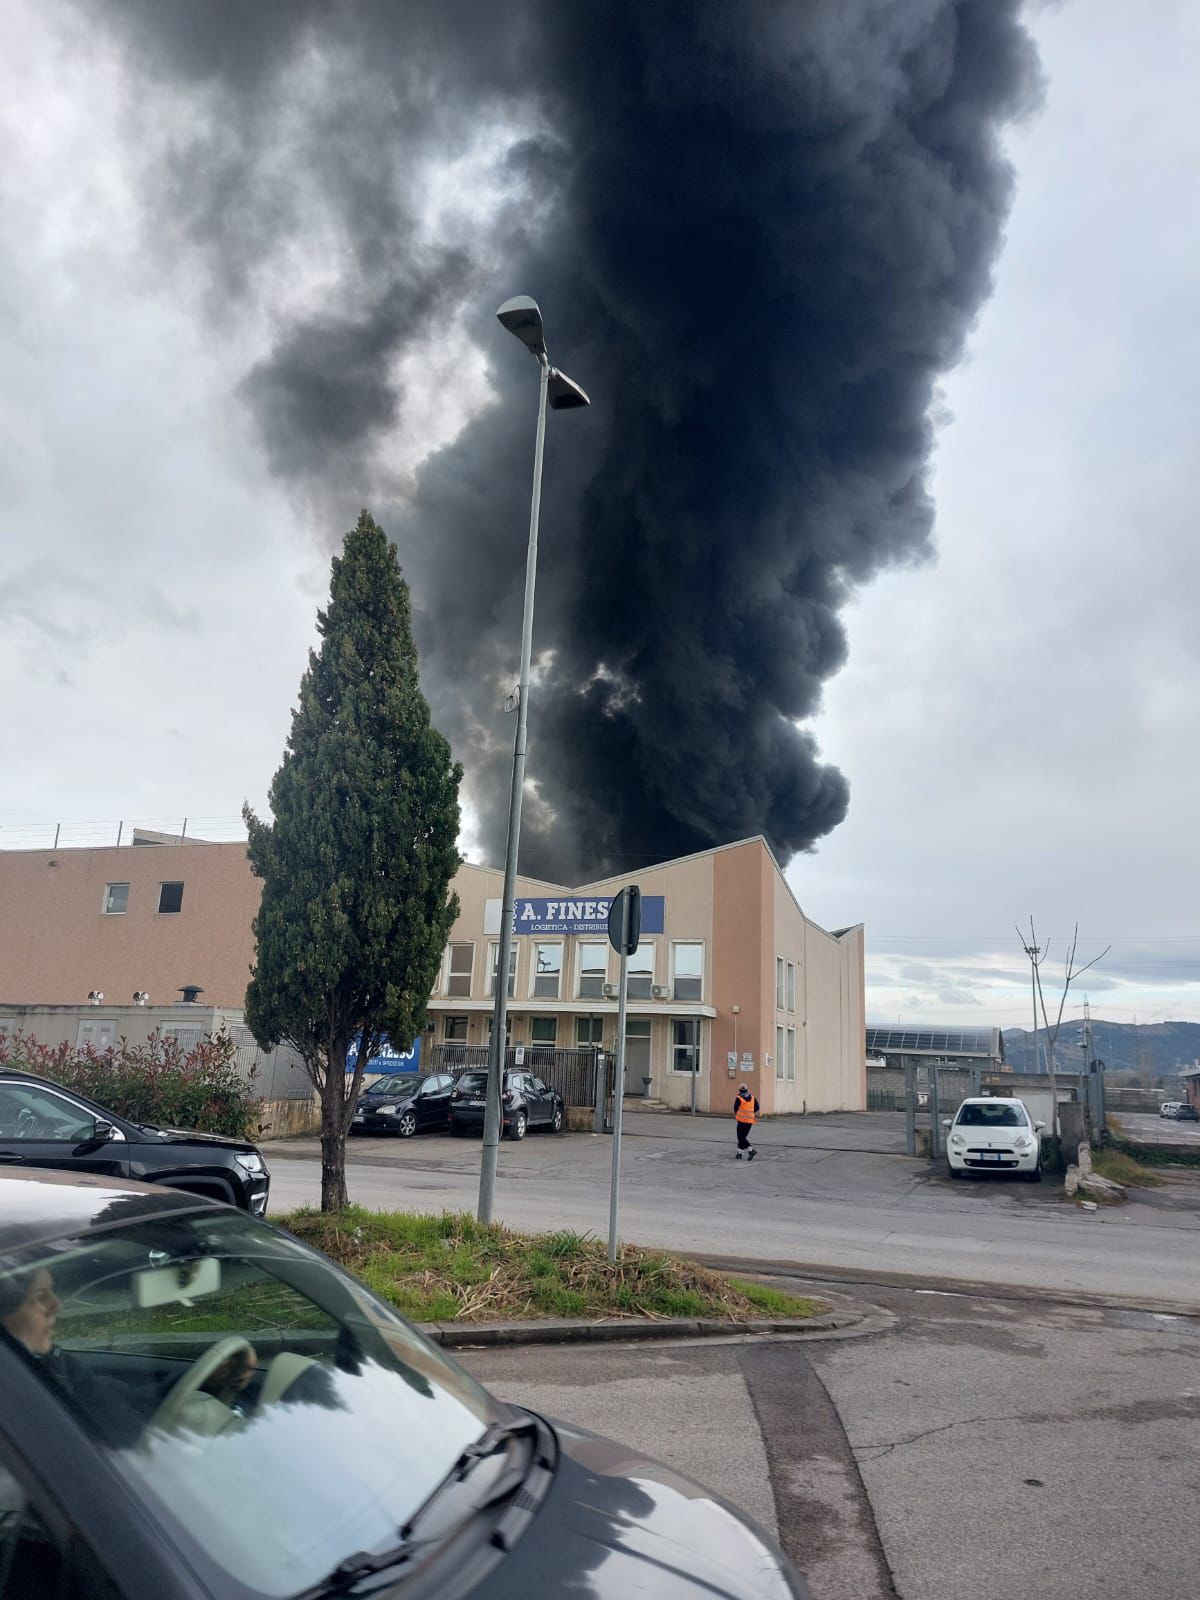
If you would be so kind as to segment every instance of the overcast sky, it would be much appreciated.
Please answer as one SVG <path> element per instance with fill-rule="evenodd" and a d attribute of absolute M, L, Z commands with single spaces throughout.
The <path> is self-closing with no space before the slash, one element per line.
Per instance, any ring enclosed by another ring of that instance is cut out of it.
<path fill-rule="evenodd" d="M 1200 1017 L 1200 920 L 1195 891 L 1200 738 L 1195 376 L 1200 367 L 1194 281 L 1200 246 L 1200 128 L 1193 110 L 1200 13 L 1184 0 L 1158 0 L 1152 15 L 1116 0 L 1032 10 L 1047 85 L 1042 109 L 1007 136 L 1019 183 L 1004 250 L 966 362 L 945 378 L 935 472 L 937 561 L 877 578 L 849 610 L 850 660 L 829 688 L 815 734 L 852 785 L 849 819 L 788 874 L 804 909 L 826 926 L 867 925 L 869 1012 L 874 1021 L 1027 1023 L 1028 977 L 1012 925 L 1034 915 L 1055 956 L 1079 920 L 1081 960 L 1111 943 L 1111 954 L 1084 982 L 1097 1014 L 1119 1020 Z M 234 827 L 243 798 L 262 807 L 328 578 L 329 532 L 273 479 L 233 391 L 246 368 L 253 326 L 220 328 L 183 272 L 164 282 L 139 244 L 139 165 L 128 136 L 127 86 L 112 55 L 89 47 L 47 0 L 9 0 L 0 32 L 0 673 L 3 690 L 0 844 L 47 846 L 60 819 L 78 842 L 114 839 L 119 818 L 217 835 Z M 399 482 L 453 426 L 447 412 L 404 419 L 391 469 Z M 486 402 L 481 359 L 461 361 L 464 411 Z"/>

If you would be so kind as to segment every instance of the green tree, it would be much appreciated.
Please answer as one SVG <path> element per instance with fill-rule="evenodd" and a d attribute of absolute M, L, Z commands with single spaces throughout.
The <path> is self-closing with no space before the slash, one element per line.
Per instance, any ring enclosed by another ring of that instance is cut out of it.
<path fill-rule="evenodd" d="M 246 997 L 246 1020 L 264 1049 L 285 1040 L 302 1056 L 322 1102 L 322 1210 L 346 1206 L 345 1144 L 365 1065 L 385 1034 L 397 1049 L 407 1049 L 424 1025 L 428 998 L 458 905 L 449 888 L 460 861 L 457 845 L 461 767 L 453 762 L 447 741 L 433 727 L 419 683 L 408 590 L 391 543 L 365 510 L 333 563 L 329 606 L 318 614 L 319 650 L 310 654 L 283 759 L 270 787 L 271 824 L 244 808 L 252 870 L 264 883 L 255 924 L 256 959 Z M 362 1039 L 351 1081 L 347 1085 L 347 1056 L 356 1039 Z"/>

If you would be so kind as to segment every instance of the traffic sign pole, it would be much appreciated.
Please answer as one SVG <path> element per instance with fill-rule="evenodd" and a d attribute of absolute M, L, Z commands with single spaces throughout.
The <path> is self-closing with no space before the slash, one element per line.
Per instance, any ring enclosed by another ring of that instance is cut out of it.
<path fill-rule="evenodd" d="M 611 1264 L 616 1262 L 618 1238 L 622 1120 L 625 1074 L 627 987 L 628 954 L 622 949 L 619 967 L 619 991 L 614 1094 L 613 1139 L 608 1248 L 608 1259 Z"/>

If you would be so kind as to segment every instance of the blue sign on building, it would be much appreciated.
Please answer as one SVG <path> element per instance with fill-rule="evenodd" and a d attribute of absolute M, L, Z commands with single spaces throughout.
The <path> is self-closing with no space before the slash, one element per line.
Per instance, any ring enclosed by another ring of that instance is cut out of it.
<path fill-rule="evenodd" d="M 421 1038 L 417 1037 L 409 1051 L 402 1053 L 395 1052 L 385 1035 L 377 1052 L 364 1066 L 364 1072 L 379 1074 L 417 1073 L 420 1069 L 420 1058 Z M 361 1036 L 351 1047 L 347 1055 L 347 1073 L 353 1072 L 356 1067 L 361 1041 Z"/>
<path fill-rule="evenodd" d="M 519 898 L 515 901 L 514 934 L 606 935 L 612 896 L 585 898 Z M 641 896 L 641 931 L 643 935 L 663 933 L 665 924 L 665 896 Z"/>

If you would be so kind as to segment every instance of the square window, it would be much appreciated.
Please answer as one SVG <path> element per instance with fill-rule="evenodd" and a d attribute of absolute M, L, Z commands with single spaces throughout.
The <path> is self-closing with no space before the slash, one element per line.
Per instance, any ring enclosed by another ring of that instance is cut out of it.
<path fill-rule="evenodd" d="M 443 1022 L 443 1039 L 448 1042 L 465 1042 L 467 1038 L 468 1018 L 464 1015 L 446 1015 Z"/>
<path fill-rule="evenodd" d="M 126 883 L 113 883 L 106 886 L 103 910 L 105 915 L 120 915 L 127 913 L 130 884 Z"/>
<path fill-rule="evenodd" d="M 537 943 L 535 947 L 535 960 L 533 996 L 545 998 L 559 998 L 563 948 L 562 943 Z"/>
<path fill-rule="evenodd" d="M 786 1045 L 786 1080 L 794 1083 L 796 1074 L 796 1032 L 795 1028 L 789 1028 L 787 1032 Z"/>
<path fill-rule="evenodd" d="M 796 1007 L 796 964 L 792 962 L 787 962 L 787 1010 L 794 1013 Z"/>
<path fill-rule="evenodd" d="M 445 992 L 448 996 L 464 998 L 471 995 L 474 947 L 473 943 L 451 944 L 448 948 L 447 971 Z"/>
<path fill-rule="evenodd" d="M 533 1016 L 530 1020 L 530 1036 L 532 1044 L 544 1044 L 555 1045 L 557 1037 L 557 1018 Z"/>
<path fill-rule="evenodd" d="M 779 1011 L 785 1008 L 785 962 L 781 956 L 777 956 L 776 963 L 776 1007 Z"/>
<path fill-rule="evenodd" d="M 162 882 L 160 886 L 158 909 L 159 914 L 175 914 L 181 912 L 184 886 L 183 882 Z"/>
<path fill-rule="evenodd" d="M 783 1080 L 785 1075 L 785 1030 L 781 1027 L 776 1027 L 775 1076 L 777 1080 Z"/>

